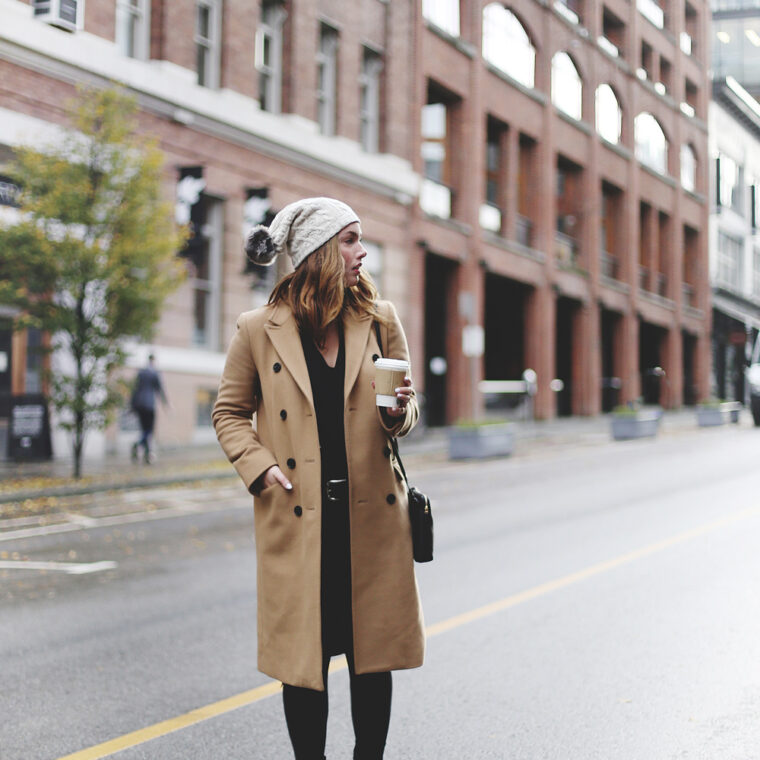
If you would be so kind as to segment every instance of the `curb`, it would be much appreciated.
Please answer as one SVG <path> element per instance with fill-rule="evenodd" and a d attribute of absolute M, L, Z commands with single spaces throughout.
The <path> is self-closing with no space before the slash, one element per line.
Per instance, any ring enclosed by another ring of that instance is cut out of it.
<path fill-rule="evenodd" d="M 197 482 L 207 480 L 219 480 L 237 478 L 237 474 L 232 468 L 230 472 L 212 472 L 207 474 L 197 473 L 189 475 L 179 475 L 127 481 L 94 483 L 84 486 L 66 486 L 23 491 L 21 490 L 10 493 L 0 493 L 0 504 L 14 503 L 32 499 L 87 495 L 101 492 L 131 490 L 176 484 Z"/>

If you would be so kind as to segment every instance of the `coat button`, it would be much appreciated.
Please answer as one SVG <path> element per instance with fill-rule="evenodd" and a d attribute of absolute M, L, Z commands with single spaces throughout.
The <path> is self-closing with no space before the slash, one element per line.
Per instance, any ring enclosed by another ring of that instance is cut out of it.
<path fill-rule="evenodd" d="M 273 370 L 275 373 L 279 373 L 281 371 L 282 367 L 280 363 L 279 362 L 275 362 L 273 366 Z"/>
<path fill-rule="evenodd" d="M 373 363 L 377 361 L 380 358 L 378 354 L 377 355 L 376 353 L 372 355 L 372 359 Z"/>
<path fill-rule="evenodd" d="M 280 416 L 282 420 L 286 420 L 287 416 L 287 411 L 283 409 L 280 413 Z"/>
<path fill-rule="evenodd" d="M 292 458 L 287 459 L 287 465 L 290 470 L 295 469 L 296 465 L 296 461 Z"/>
<path fill-rule="evenodd" d="M 395 495 L 393 494 L 387 494 L 386 499 L 387 503 L 391 505 L 395 503 L 396 499 Z"/>
<path fill-rule="evenodd" d="M 302 508 L 299 504 L 294 507 L 294 514 L 299 518 L 302 514 Z"/>

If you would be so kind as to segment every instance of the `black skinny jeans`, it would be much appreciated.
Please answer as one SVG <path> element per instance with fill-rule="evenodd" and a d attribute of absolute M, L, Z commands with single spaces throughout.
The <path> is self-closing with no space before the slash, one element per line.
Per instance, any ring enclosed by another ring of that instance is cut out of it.
<path fill-rule="evenodd" d="M 372 673 L 357 675 L 354 667 L 353 652 L 348 652 L 347 657 L 350 679 L 352 720 L 355 734 L 354 760 L 382 760 L 389 725 L 392 693 L 392 678 L 390 672 Z M 325 690 L 321 691 L 283 684 L 283 701 L 287 726 L 295 755 L 295 760 L 322 760 L 324 756 L 328 710 L 327 675 L 330 657 L 323 657 L 323 674 Z"/>

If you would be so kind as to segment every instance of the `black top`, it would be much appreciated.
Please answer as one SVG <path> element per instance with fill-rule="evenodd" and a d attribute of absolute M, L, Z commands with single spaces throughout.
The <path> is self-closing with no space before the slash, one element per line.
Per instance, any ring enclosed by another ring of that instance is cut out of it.
<path fill-rule="evenodd" d="M 344 393 L 345 353 L 343 327 L 339 321 L 339 349 L 335 367 L 330 367 L 311 338 L 301 334 L 301 340 L 309 373 L 317 421 L 321 456 L 323 482 L 327 480 L 347 478 L 348 473 L 344 429 Z"/>
<path fill-rule="evenodd" d="M 352 641 L 350 532 L 349 504 L 347 500 L 335 502 L 322 497 L 321 562 L 321 601 L 323 654 L 327 656 L 351 651 Z M 339 323 L 339 350 L 334 368 L 328 365 L 311 338 L 301 335 L 301 340 L 309 373 L 316 415 L 321 453 L 321 481 L 347 479 L 348 473 L 344 427 L 344 396 L 345 350 L 342 324 Z"/>

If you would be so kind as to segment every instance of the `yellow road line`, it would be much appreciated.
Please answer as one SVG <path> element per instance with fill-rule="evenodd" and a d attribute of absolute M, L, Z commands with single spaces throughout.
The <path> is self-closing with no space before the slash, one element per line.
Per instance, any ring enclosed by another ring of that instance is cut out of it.
<path fill-rule="evenodd" d="M 427 627 L 426 633 L 429 638 L 505 610 L 637 560 L 723 528 L 760 513 L 760 508 L 753 507 L 652 544 L 523 591 Z M 100 760 L 121 751 L 251 704 L 278 693 L 281 687 L 280 682 L 272 681 L 255 688 L 94 746 L 62 757 L 57 760 Z M 330 673 L 342 670 L 347 666 L 345 658 L 341 657 L 331 662 Z"/>

